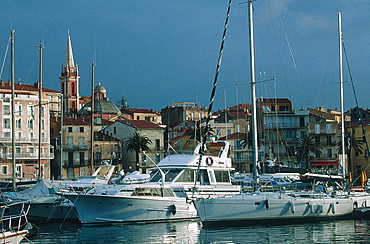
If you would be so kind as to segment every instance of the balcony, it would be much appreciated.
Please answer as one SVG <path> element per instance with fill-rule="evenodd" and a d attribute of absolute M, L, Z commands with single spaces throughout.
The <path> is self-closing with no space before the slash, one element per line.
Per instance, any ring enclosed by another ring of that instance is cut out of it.
<path fill-rule="evenodd" d="M 296 122 L 298 123 L 265 123 L 265 128 L 273 129 L 288 128 L 304 128 L 308 127 L 309 124 L 307 123 L 303 123 L 303 124 Z"/>
<path fill-rule="evenodd" d="M 63 145 L 63 150 L 66 151 L 74 151 L 89 150 L 90 147 L 89 146 L 81 145 Z M 57 148 L 55 149 L 60 150 L 60 145 L 55 147 Z"/>
<path fill-rule="evenodd" d="M 39 157 L 38 153 L 15 153 L 15 159 L 28 160 L 37 160 Z M 48 153 L 44 154 L 41 154 L 41 159 L 47 160 L 54 159 L 54 153 Z M 0 154 L 0 159 L 6 159 L 11 160 L 12 158 L 12 154 L 10 153 L 5 153 Z"/>
<path fill-rule="evenodd" d="M 39 139 L 37 138 L 33 138 L 19 137 L 15 137 L 15 142 L 20 143 L 38 143 L 39 141 Z M 12 138 L 10 137 L 0 137 L 0 142 L 6 143 L 10 143 L 12 142 Z M 49 140 L 45 138 L 42 138 L 42 142 L 49 142 Z"/>

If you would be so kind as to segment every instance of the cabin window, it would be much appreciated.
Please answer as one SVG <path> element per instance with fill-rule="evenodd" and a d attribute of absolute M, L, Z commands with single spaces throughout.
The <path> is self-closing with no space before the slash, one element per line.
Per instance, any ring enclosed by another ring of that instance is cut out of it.
<path fill-rule="evenodd" d="M 181 174 L 177 179 L 176 182 L 194 182 L 194 171 L 190 170 L 184 170 Z"/>
<path fill-rule="evenodd" d="M 230 182 L 229 173 L 228 171 L 214 171 L 217 183 L 218 182 L 225 182 L 229 183 Z"/>
<path fill-rule="evenodd" d="M 133 193 L 132 192 L 132 196 L 162 196 L 162 193 L 164 197 L 174 197 L 175 195 L 172 189 L 170 188 L 152 188 L 136 187 Z"/>

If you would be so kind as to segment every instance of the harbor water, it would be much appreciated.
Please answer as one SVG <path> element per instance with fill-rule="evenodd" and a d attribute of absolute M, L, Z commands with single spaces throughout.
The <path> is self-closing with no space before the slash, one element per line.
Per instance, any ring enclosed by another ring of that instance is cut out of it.
<path fill-rule="evenodd" d="M 137 224 L 102 226 L 83 226 L 78 223 L 41 223 L 37 224 L 39 228 L 39 236 L 31 241 L 23 240 L 22 243 L 41 243 L 45 244 L 58 243 L 164 243 L 228 243 L 264 243 L 262 244 L 293 243 L 370 243 L 370 220 L 336 220 L 299 224 L 290 224 L 267 226 L 231 227 L 223 228 L 210 228 L 204 229 L 200 222 L 177 222 L 167 223 Z"/>

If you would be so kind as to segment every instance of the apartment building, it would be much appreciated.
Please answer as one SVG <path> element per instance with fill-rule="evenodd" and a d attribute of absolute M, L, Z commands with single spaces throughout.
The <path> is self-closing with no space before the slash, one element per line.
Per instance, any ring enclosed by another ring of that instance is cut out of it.
<path fill-rule="evenodd" d="M 50 160 L 54 158 L 54 149 L 50 144 L 50 134 L 49 130 L 50 122 L 50 111 L 48 95 L 58 96 L 58 92 L 53 90 L 43 88 L 41 94 L 41 105 L 40 105 L 38 82 L 33 85 L 18 83 L 14 85 L 14 111 L 12 111 L 12 101 L 11 82 L 0 81 L 0 107 L 1 111 L 0 116 L 0 179 L 11 178 L 12 174 L 12 156 L 14 152 L 16 167 L 16 177 L 28 179 L 42 177 L 48 178 L 50 175 Z M 15 148 L 12 147 L 12 141 L 13 137 L 15 141 Z M 12 126 L 14 126 L 14 134 L 12 134 Z M 14 114 L 14 124 L 12 118 Z"/>

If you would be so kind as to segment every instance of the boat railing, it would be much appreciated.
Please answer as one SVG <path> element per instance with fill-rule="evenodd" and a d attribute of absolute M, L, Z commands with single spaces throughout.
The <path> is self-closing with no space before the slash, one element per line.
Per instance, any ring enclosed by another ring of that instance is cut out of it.
<path fill-rule="evenodd" d="M 1 231 L 13 230 L 15 229 L 19 231 L 22 227 L 24 224 L 28 222 L 27 217 L 28 212 L 30 207 L 29 204 L 27 208 L 25 207 L 25 203 L 14 203 L 13 205 L 21 204 L 21 208 L 19 213 L 18 214 L 6 215 L 6 210 L 11 205 L 6 205 L 0 206 L 1 217 L 0 221 L 0 225 Z M 16 221 L 16 225 L 12 225 L 15 223 Z"/>

